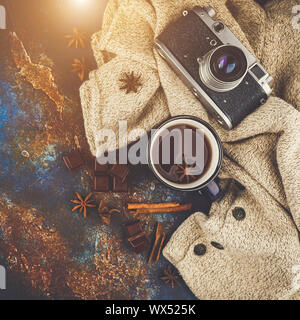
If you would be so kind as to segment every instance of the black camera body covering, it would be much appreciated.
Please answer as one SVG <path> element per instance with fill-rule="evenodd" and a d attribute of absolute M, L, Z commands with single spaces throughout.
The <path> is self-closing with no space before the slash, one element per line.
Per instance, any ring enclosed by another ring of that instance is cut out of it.
<path fill-rule="evenodd" d="M 198 6 L 189 11 L 184 11 L 182 17 L 169 25 L 155 40 L 156 49 L 187 86 L 222 126 L 230 130 L 237 125 L 249 114 L 253 112 L 256 108 L 265 103 L 272 90 L 269 85 L 272 78 L 256 59 L 235 36 L 222 21 L 213 19 L 215 12 L 210 6 L 202 7 Z"/>

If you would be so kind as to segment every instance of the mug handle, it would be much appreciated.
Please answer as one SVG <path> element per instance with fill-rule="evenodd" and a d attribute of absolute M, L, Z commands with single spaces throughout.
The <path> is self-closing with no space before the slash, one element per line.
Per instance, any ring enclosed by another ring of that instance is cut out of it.
<path fill-rule="evenodd" d="M 214 202 L 221 199 L 223 197 L 223 193 L 217 181 L 218 180 L 212 180 L 207 186 L 200 190 L 199 189 L 199 194 L 200 194 L 209 198 L 211 202 Z"/>

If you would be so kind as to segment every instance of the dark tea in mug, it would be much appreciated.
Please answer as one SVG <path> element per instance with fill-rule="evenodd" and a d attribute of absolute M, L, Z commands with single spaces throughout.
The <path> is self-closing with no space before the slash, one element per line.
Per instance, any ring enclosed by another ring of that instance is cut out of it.
<path fill-rule="evenodd" d="M 213 129 L 205 122 L 197 118 L 184 116 L 171 119 L 158 128 L 152 136 L 149 152 L 150 166 L 158 178 L 167 185 L 176 189 L 187 190 L 192 190 L 203 187 L 214 179 L 220 168 L 222 157 L 222 149 L 220 141 Z"/>

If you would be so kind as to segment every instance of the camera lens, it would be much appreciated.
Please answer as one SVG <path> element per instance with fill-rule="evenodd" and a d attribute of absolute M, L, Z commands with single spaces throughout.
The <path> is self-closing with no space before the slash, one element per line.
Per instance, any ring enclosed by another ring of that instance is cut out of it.
<path fill-rule="evenodd" d="M 230 45 L 223 45 L 211 51 L 205 56 L 201 59 L 199 59 L 199 75 L 201 80 L 206 86 L 212 90 L 220 92 L 224 92 L 232 90 L 238 86 L 242 81 L 248 69 L 248 65 L 246 57 L 243 51 L 237 47 Z"/>
<path fill-rule="evenodd" d="M 223 57 L 219 59 L 217 63 L 218 63 L 218 71 L 223 72 L 221 73 L 225 74 L 223 73 L 228 74 L 233 72 L 236 66 L 236 63 L 234 58 L 230 56 L 223 56 Z"/>
<path fill-rule="evenodd" d="M 236 47 L 232 46 L 222 46 L 215 51 L 212 55 L 210 61 L 210 69 L 214 77 L 222 81 L 227 82 L 233 82 L 241 79 L 245 73 L 247 69 L 247 61 L 245 55 L 242 50 Z"/>

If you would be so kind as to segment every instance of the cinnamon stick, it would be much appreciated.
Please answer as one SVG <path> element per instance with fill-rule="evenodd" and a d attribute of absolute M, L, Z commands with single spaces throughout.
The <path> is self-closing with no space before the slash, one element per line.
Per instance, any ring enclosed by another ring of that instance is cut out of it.
<path fill-rule="evenodd" d="M 168 213 L 174 213 L 183 211 L 187 211 L 191 209 L 192 205 L 191 204 L 187 204 L 185 205 L 180 205 L 173 207 L 154 208 L 148 208 L 150 209 L 144 208 L 138 209 L 135 211 L 130 211 L 134 214 L 149 214 Z"/>
<path fill-rule="evenodd" d="M 156 264 L 159 260 L 161 253 L 164 241 L 165 241 L 166 234 L 167 233 L 163 232 L 161 240 L 158 251 L 157 256 L 155 260 L 155 262 Z"/>
<path fill-rule="evenodd" d="M 170 202 L 168 203 L 157 203 L 153 204 L 139 203 L 130 203 L 128 204 L 128 208 L 129 210 L 136 209 L 148 209 L 165 208 L 176 207 L 180 206 L 180 203 L 174 202 Z"/>

